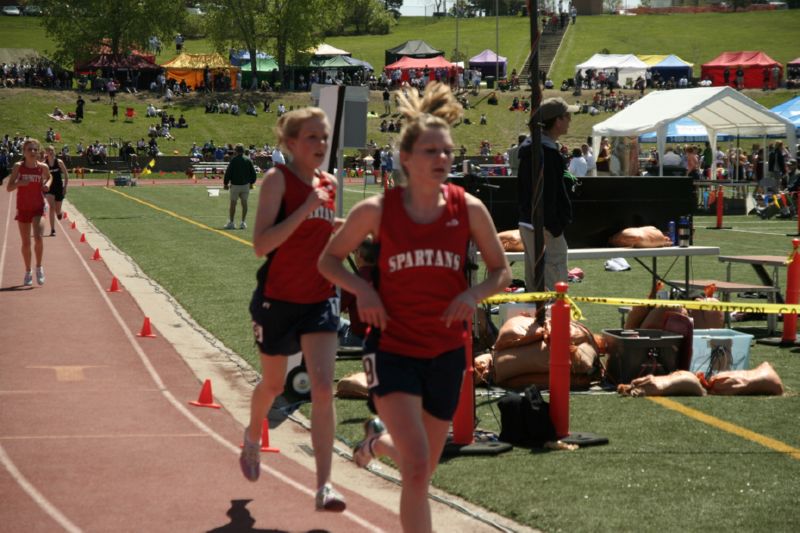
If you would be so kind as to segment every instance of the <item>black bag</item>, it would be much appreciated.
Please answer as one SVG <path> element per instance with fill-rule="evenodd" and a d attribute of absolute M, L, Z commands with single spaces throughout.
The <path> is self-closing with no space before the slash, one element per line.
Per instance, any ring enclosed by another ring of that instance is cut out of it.
<path fill-rule="evenodd" d="M 520 447 L 541 447 L 545 442 L 557 440 L 556 432 L 549 415 L 549 405 L 543 398 L 535 385 L 530 385 L 522 394 L 510 393 L 498 402 L 501 415 L 501 427 L 500 440 Z"/>

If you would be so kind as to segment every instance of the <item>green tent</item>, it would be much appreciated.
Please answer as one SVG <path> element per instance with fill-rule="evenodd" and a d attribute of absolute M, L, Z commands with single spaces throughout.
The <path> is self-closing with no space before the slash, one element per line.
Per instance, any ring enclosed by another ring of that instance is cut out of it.
<path fill-rule="evenodd" d="M 278 70 L 278 65 L 276 61 L 272 56 L 267 58 L 258 58 L 256 64 L 257 78 L 259 83 L 265 79 L 271 79 L 268 73 Z M 240 65 L 242 76 L 242 83 L 243 87 L 249 87 L 251 84 L 252 75 L 250 62 Z"/>

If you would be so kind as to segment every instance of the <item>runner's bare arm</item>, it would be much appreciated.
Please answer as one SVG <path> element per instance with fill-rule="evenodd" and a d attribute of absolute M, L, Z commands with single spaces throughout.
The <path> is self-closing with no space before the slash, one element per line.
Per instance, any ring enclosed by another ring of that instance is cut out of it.
<path fill-rule="evenodd" d="M 12 192 L 18 188 L 18 183 L 19 169 L 22 162 L 18 162 L 14 164 L 11 172 L 7 186 L 7 191 Z"/>
<path fill-rule="evenodd" d="M 376 196 L 362 201 L 353 207 L 344 223 L 329 242 L 319 259 L 318 266 L 320 273 L 334 284 L 354 294 L 358 302 L 359 315 L 365 323 L 385 330 L 388 317 L 381 301 L 376 291 L 367 281 L 346 269 L 343 264 L 344 258 L 359 246 L 367 236 L 377 237 L 379 229 L 382 210 L 381 198 Z"/>
<path fill-rule="evenodd" d="M 327 192 L 318 189 L 314 189 L 301 207 L 296 210 L 286 218 L 276 224 L 276 220 L 280 210 L 285 190 L 285 179 L 283 174 L 278 168 L 271 168 L 266 174 L 261 186 L 254 229 L 253 244 L 255 254 L 260 257 L 267 255 L 279 246 L 292 234 L 308 215 L 327 200 Z"/>

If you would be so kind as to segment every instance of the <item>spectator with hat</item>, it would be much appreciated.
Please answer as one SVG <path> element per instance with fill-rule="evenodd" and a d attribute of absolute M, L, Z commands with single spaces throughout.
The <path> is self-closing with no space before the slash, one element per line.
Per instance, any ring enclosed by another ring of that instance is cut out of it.
<path fill-rule="evenodd" d="M 571 114 L 578 111 L 578 106 L 570 105 L 561 97 L 545 99 L 532 119 L 540 123 L 542 130 L 543 199 L 541 205 L 544 211 L 544 244 L 545 288 L 554 289 L 556 281 L 568 282 L 567 253 L 568 248 L 564 233 L 565 229 L 572 221 L 572 208 L 568 184 L 565 178 L 566 164 L 557 142 L 560 137 L 568 132 L 571 120 Z M 525 273 L 527 290 L 538 290 L 535 286 L 534 267 L 537 259 L 534 255 L 533 212 L 533 189 L 532 146 L 530 136 L 522 144 L 519 150 L 520 165 L 518 182 L 519 192 L 519 226 L 525 252 Z"/>

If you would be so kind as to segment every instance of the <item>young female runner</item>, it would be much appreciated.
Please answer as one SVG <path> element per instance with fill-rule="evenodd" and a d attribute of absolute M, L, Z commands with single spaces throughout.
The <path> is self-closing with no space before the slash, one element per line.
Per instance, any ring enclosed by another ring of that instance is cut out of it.
<path fill-rule="evenodd" d="M 446 182 L 454 158 L 450 127 L 463 111 L 446 85 L 431 84 L 421 99 L 413 90 L 408 97 L 400 96 L 400 111 L 406 120 L 399 139 L 400 168 L 407 177 L 406 185 L 388 191 L 384 196 L 366 199 L 353 208 L 344 224 L 325 249 L 319 263 L 320 272 L 332 282 L 356 295 L 360 317 L 373 327 L 363 361 L 372 400 L 388 432 L 376 418 L 365 423 L 366 436 L 353 453 L 358 466 L 365 466 L 375 455 L 388 455 L 398 464 L 402 478 L 400 513 L 403 530 L 417 533 L 431 531 L 431 517 L 427 494 L 429 481 L 437 465 L 456 408 L 465 367 L 464 343 L 472 341 L 465 325 L 479 301 L 502 290 L 510 281 L 510 271 L 492 220 L 484 204 L 458 187 Z M 369 235 L 379 245 L 376 287 L 347 270 L 341 261 Z M 489 272 L 485 280 L 469 288 L 466 278 L 468 241 L 475 241 Z"/>
<path fill-rule="evenodd" d="M 23 160 L 16 163 L 13 168 L 6 188 L 10 192 L 17 190 L 16 207 L 16 218 L 22 243 L 21 251 L 25 266 L 24 286 L 30 286 L 34 283 L 31 267 L 31 234 L 33 234 L 33 251 L 35 256 L 37 284 L 43 285 L 46 280 L 42 263 L 43 255 L 43 238 L 44 224 L 42 218 L 44 214 L 45 204 L 44 193 L 48 192 L 51 182 L 51 177 L 47 164 L 39 161 L 40 142 L 35 139 L 27 139 L 23 144 Z"/>
<path fill-rule="evenodd" d="M 248 480 L 257 481 L 260 470 L 259 450 L 262 424 L 274 400 L 283 390 L 288 357 L 302 350 L 310 377 L 312 398 L 311 435 L 315 455 L 317 483 L 316 506 L 318 510 L 343 511 L 346 506 L 344 499 L 330 484 L 335 418 L 333 402 L 333 378 L 339 319 L 339 299 L 332 284 L 321 276 L 317 268 L 317 259 L 333 233 L 335 187 L 333 177 L 318 169 L 326 155 L 329 126 L 324 112 L 317 108 L 304 108 L 281 115 L 276 128 L 280 146 L 290 155 L 288 164 L 279 164 L 267 171 L 260 191 L 253 238 L 255 254 L 267 258 L 257 275 L 258 283 L 250 305 L 262 368 L 262 379 L 253 392 L 250 423 L 244 434 L 245 441 L 239 464 Z"/>
<path fill-rule="evenodd" d="M 69 178 L 67 169 L 63 161 L 57 157 L 54 147 L 51 145 L 45 149 L 45 162 L 48 166 L 52 179 L 51 185 L 45 196 L 49 207 L 49 212 L 50 236 L 55 236 L 55 218 L 62 219 L 62 211 L 61 209 L 63 200 L 66 195 Z"/>

